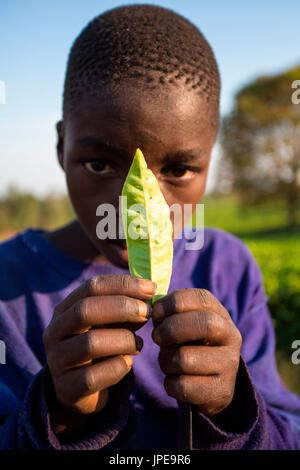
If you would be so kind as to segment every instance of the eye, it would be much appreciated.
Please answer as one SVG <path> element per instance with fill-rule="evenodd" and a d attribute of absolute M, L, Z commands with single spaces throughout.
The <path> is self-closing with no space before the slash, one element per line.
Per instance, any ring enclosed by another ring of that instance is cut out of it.
<path fill-rule="evenodd" d="M 112 168 L 110 164 L 109 164 L 104 160 L 95 160 L 88 162 L 84 162 L 83 164 L 86 169 L 92 173 L 99 174 L 105 174 L 111 172 Z"/>
<path fill-rule="evenodd" d="M 196 171 L 196 170 L 189 167 L 183 166 L 181 166 L 177 165 L 179 166 L 170 167 L 163 170 L 163 174 L 168 177 L 173 177 L 183 179 L 187 179 L 191 178 Z"/>

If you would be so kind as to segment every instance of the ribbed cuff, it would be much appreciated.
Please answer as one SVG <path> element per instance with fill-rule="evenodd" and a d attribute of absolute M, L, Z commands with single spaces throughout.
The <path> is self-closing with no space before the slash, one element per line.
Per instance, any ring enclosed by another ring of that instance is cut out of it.
<path fill-rule="evenodd" d="M 193 424 L 193 449 L 237 449 L 256 448 L 264 445 L 261 438 L 261 432 L 258 428 L 260 400 L 251 379 L 246 364 L 241 356 L 239 368 L 237 373 L 234 397 L 228 408 L 217 415 L 209 418 L 202 413 L 193 405 L 193 412 L 192 420 Z"/>
<path fill-rule="evenodd" d="M 68 450 L 90 450 L 109 449 L 114 448 L 115 442 L 120 440 L 121 434 L 126 426 L 129 416 L 130 405 L 129 404 L 129 397 L 132 390 L 134 378 L 132 370 L 116 385 L 110 388 L 110 393 L 108 402 L 105 408 L 101 412 L 91 415 L 89 430 L 85 428 L 85 432 L 73 442 L 61 442 L 52 429 L 47 398 L 52 383 L 49 374 L 47 366 L 44 366 L 42 370 L 36 375 L 27 392 L 23 405 L 22 416 L 22 427 L 27 444 L 26 448 L 39 449 Z"/>

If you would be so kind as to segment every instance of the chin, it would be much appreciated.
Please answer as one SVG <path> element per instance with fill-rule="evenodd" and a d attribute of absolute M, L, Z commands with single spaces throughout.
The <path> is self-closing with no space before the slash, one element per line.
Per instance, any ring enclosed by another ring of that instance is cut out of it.
<path fill-rule="evenodd" d="M 124 269 L 128 269 L 129 268 L 128 263 L 128 252 L 126 247 L 121 245 L 114 240 L 112 241 L 108 241 L 104 242 L 99 251 L 106 257 L 109 262 L 115 265 Z"/>

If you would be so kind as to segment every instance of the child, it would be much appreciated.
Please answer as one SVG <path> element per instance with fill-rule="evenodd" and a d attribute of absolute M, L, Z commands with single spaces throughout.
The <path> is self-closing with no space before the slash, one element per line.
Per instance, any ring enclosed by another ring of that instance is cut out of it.
<path fill-rule="evenodd" d="M 168 204 L 197 204 L 204 193 L 210 157 L 219 127 L 219 74 L 212 50 L 199 30 L 185 19 L 169 10 L 151 5 L 130 5 L 105 12 L 88 24 L 74 43 L 69 57 L 64 89 L 63 120 L 57 124 L 59 162 L 65 173 L 68 189 L 77 220 L 53 232 L 30 229 L 1 244 L 0 338 L 6 345 L 6 364 L 0 366 L 0 403 L 1 421 L 0 448 L 6 449 L 181 449 L 188 430 L 180 420 L 179 411 L 183 402 L 191 404 L 193 449 L 299 449 L 300 405 L 297 397 L 285 389 L 277 373 L 274 356 L 274 334 L 259 269 L 247 248 L 233 236 L 215 229 L 206 229 L 204 247 L 200 250 L 185 250 L 186 238 L 174 240 L 174 262 L 169 294 L 150 307 L 145 301 L 155 294 L 153 282 L 129 276 L 125 240 L 100 240 L 96 234 L 98 204 L 109 203 L 118 208 L 118 200 L 136 148 L 141 148 L 149 166 L 156 176 Z"/>

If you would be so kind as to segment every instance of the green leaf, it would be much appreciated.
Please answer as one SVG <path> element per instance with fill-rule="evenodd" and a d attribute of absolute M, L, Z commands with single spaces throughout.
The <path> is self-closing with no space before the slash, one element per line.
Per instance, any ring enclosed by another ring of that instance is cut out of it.
<path fill-rule="evenodd" d="M 137 149 L 131 166 L 122 190 L 122 220 L 127 244 L 130 275 L 149 279 L 157 284 L 157 289 L 152 301 L 153 302 L 167 294 L 172 272 L 173 250 L 172 229 L 169 208 L 159 187 L 157 179 L 147 165 L 141 150 Z"/>

